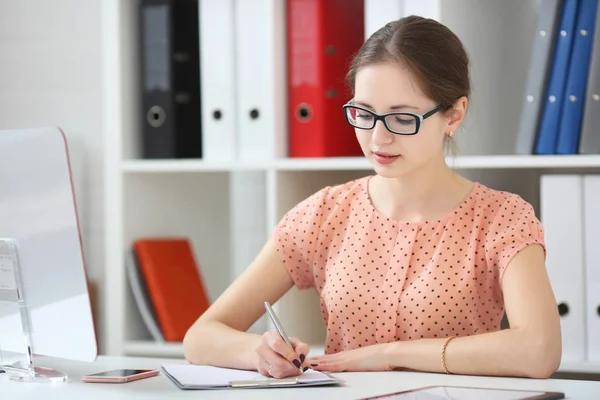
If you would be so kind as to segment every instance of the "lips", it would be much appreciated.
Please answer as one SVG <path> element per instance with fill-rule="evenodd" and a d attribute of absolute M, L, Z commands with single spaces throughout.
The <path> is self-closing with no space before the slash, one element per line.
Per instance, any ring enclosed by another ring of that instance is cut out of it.
<path fill-rule="evenodd" d="M 377 152 L 373 152 L 374 158 L 377 163 L 384 165 L 390 164 L 397 160 L 400 156 L 401 155 L 395 154 L 390 154 L 390 153 L 375 151 Z"/>
<path fill-rule="evenodd" d="M 398 157 L 400 155 L 396 154 L 393 154 L 384 152 L 374 151 L 373 154 L 382 157 L 390 157 L 390 158 L 394 157 Z"/>

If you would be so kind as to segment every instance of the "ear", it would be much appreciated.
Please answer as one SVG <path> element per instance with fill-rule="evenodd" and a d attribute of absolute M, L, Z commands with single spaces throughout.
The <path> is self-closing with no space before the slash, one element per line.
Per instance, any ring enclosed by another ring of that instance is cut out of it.
<path fill-rule="evenodd" d="M 446 133 L 451 136 L 459 128 L 465 117 L 468 105 L 468 101 L 467 97 L 463 96 L 457 100 L 447 112 L 447 120 Z"/>

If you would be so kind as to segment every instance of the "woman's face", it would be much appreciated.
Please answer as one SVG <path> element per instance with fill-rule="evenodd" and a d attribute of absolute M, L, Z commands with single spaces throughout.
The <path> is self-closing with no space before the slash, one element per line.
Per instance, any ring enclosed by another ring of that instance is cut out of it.
<path fill-rule="evenodd" d="M 396 178 L 434 162 L 439 162 L 444 156 L 444 137 L 449 130 L 448 119 L 441 110 L 423 120 L 416 135 L 400 135 L 390 132 L 384 125 L 382 121 L 378 121 L 373 129 L 368 130 L 355 128 L 356 136 L 365 155 L 371 162 L 376 173 L 385 177 Z M 408 69 L 397 63 L 388 62 L 366 66 L 360 69 L 356 75 L 354 104 L 364 107 L 378 114 L 393 112 L 410 112 L 422 115 L 437 107 L 436 103 L 424 95 L 412 73 Z M 402 117 L 388 117 L 388 121 L 402 126 L 411 125 Z M 369 115 L 357 113 L 356 119 L 369 119 Z"/>

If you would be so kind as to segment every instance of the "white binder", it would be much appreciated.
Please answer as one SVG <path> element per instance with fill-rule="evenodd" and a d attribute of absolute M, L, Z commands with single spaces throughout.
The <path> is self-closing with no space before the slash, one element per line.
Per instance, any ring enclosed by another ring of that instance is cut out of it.
<path fill-rule="evenodd" d="M 285 0 L 235 0 L 236 57 L 238 133 L 238 158 L 242 161 L 267 161 L 279 157 L 287 156 L 287 101 L 286 94 L 287 80 L 285 68 L 286 64 L 286 25 Z"/>
<path fill-rule="evenodd" d="M 583 238 L 583 175 L 542 175 L 541 180 L 540 191 L 541 211 L 540 218 L 544 226 L 547 251 L 546 265 L 551 284 L 561 313 L 561 323 L 563 358 L 563 362 L 581 362 L 585 360 L 585 312 L 584 283 Z"/>
<path fill-rule="evenodd" d="M 365 0 L 365 40 L 369 38 L 372 34 L 390 22 L 400 19 L 403 15 L 403 0 Z"/>
<path fill-rule="evenodd" d="M 598 240 L 600 237 L 600 209 L 598 205 L 600 202 L 600 175 L 588 175 L 584 177 L 584 213 L 585 217 L 584 222 L 585 231 L 584 235 L 585 255 L 586 301 L 587 343 L 587 360 L 594 363 L 600 363 L 600 243 Z"/>
<path fill-rule="evenodd" d="M 267 211 L 266 204 L 266 174 L 262 171 L 234 171 L 229 173 L 229 201 L 231 206 L 230 217 L 230 245 L 233 250 L 230 255 L 230 276 L 232 281 L 238 278 L 254 260 L 259 253 L 267 239 L 266 215 Z M 262 334 L 267 328 L 267 317 L 264 313 L 248 330 L 248 332 Z"/>
<path fill-rule="evenodd" d="M 200 28 L 201 92 L 201 101 L 203 153 L 203 160 L 230 162 L 236 159 L 236 125 L 235 92 L 234 0 L 200 0 L 199 9 Z"/>

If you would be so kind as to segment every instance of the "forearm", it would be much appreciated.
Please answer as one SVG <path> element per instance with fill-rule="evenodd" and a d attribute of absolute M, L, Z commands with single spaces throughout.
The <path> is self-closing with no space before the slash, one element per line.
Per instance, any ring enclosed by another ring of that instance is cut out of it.
<path fill-rule="evenodd" d="M 545 378 L 555 371 L 560 361 L 560 345 L 547 338 L 543 334 L 533 335 L 517 329 L 507 329 L 498 331 L 463 337 L 458 337 L 450 341 L 446 349 L 445 356 L 446 367 L 451 374 L 508 376 L 516 376 L 540 378 Z M 392 343 L 388 349 L 388 355 L 394 368 L 405 368 L 422 371 L 435 372 L 444 372 L 441 361 L 441 351 L 445 338 L 439 339 L 425 339 Z"/>
<path fill-rule="evenodd" d="M 256 356 L 255 349 L 259 346 L 261 339 L 260 335 L 240 331 L 218 322 L 204 322 L 193 327 L 186 335 L 183 343 L 185 356 L 190 363 L 204 365 L 210 365 L 230 368 L 250 370 L 256 370 L 254 361 Z"/>

